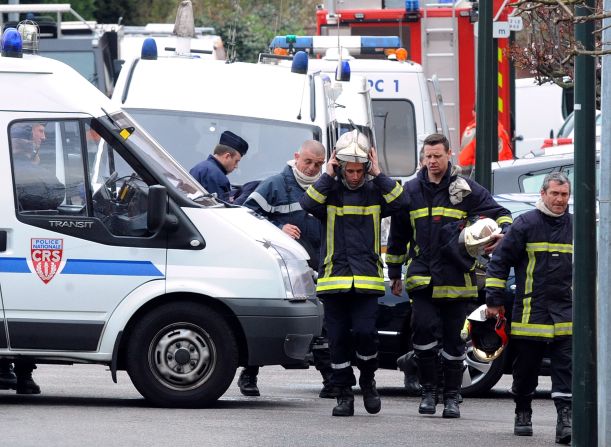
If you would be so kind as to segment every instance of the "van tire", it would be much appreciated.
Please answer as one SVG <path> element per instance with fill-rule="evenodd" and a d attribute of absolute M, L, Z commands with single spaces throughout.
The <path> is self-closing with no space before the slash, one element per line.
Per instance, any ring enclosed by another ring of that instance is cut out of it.
<path fill-rule="evenodd" d="M 215 402 L 228 389 L 235 374 L 238 364 L 238 349 L 236 339 L 229 325 L 219 313 L 204 305 L 188 302 L 175 302 L 158 307 L 146 314 L 136 325 L 128 340 L 127 349 L 127 371 L 136 389 L 153 405 L 164 407 L 205 407 Z"/>

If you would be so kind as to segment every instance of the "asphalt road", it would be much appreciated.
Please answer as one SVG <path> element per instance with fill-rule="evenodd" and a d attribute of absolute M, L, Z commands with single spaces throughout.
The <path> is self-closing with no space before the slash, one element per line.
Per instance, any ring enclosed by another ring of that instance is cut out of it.
<path fill-rule="evenodd" d="M 382 411 L 377 416 L 365 413 L 360 394 L 356 397 L 355 416 L 350 418 L 331 417 L 334 400 L 318 399 L 320 377 L 316 370 L 285 370 L 280 367 L 262 367 L 259 380 L 262 397 L 242 397 L 234 383 L 214 408 L 193 410 L 150 408 L 136 390 L 125 373 L 119 373 L 118 384 L 112 382 L 109 372 L 103 366 L 89 365 L 61 366 L 41 364 L 34 374 L 44 393 L 37 396 L 18 396 L 12 391 L 0 391 L 0 446 L 108 446 L 112 447 L 133 446 L 291 446 L 454 446 L 554 446 L 555 410 L 549 396 L 550 382 L 548 377 L 543 377 L 533 405 L 534 437 L 517 437 L 513 436 L 513 403 L 507 391 L 511 377 L 505 376 L 489 395 L 483 398 L 466 399 L 461 406 L 462 418 L 451 420 L 441 418 L 441 406 L 435 416 L 420 416 L 417 411 L 419 398 L 407 396 L 402 388 L 402 374 L 397 371 L 379 371 L 377 377 L 378 387 L 382 396 Z"/>

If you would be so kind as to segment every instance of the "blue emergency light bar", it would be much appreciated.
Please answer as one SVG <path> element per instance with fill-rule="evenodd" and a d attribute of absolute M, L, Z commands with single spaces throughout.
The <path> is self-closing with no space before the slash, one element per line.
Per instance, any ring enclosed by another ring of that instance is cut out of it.
<path fill-rule="evenodd" d="M 147 37 L 144 41 L 142 46 L 141 53 L 141 59 L 148 60 L 156 60 L 158 56 L 158 52 L 156 42 L 153 37 Z"/>
<path fill-rule="evenodd" d="M 383 54 L 385 49 L 396 49 L 401 47 L 400 37 L 396 36 L 339 36 L 339 40 L 337 36 L 275 36 L 270 45 L 270 49 L 280 48 L 297 51 L 299 50 L 306 51 L 311 54 L 324 54 L 329 48 L 338 48 L 338 41 L 340 46 L 354 55 L 373 54 Z"/>
<path fill-rule="evenodd" d="M 4 32 L 2 36 L 1 45 L 1 53 L 3 57 L 8 57 L 21 58 L 23 55 L 23 50 L 22 37 L 16 28 L 8 27 Z"/>

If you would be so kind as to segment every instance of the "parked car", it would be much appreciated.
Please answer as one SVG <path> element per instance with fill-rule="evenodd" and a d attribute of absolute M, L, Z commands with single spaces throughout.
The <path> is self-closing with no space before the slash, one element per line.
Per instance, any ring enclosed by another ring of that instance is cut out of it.
<path fill-rule="evenodd" d="M 521 193 L 539 194 L 542 183 L 544 178 L 548 173 L 557 171 L 562 172 L 573 182 L 574 170 L 574 155 L 572 153 L 560 155 L 550 155 L 497 162 L 492 166 L 492 194 Z M 597 154 L 596 172 L 597 184 L 599 180 L 600 166 L 600 153 Z"/>
<path fill-rule="evenodd" d="M 378 355 L 381 369 L 397 369 L 397 359 L 404 354 L 412 350 L 410 321 L 411 317 L 411 307 L 408 296 L 405 291 L 400 298 L 391 294 L 388 280 L 386 286 L 386 294 L 378 299 L 379 307 L 377 324 L 380 343 Z M 463 376 L 462 395 L 467 396 L 479 395 L 488 391 L 497 384 L 503 374 L 510 373 L 513 359 L 513 355 L 510 342 L 501 357 L 490 363 L 480 361 L 474 357 L 470 344 L 468 343 L 465 364 L 466 368 Z M 501 205 L 510 210 L 514 218 L 534 208 L 540 194 L 503 194 L 494 196 L 496 201 Z M 511 311 L 514 295 L 513 271 L 507 282 L 506 295 L 506 310 Z M 540 375 L 549 375 L 549 358 L 545 357 L 543 361 Z M 473 309 L 482 304 L 484 299 L 483 293 L 479 301 L 472 303 Z"/>
<path fill-rule="evenodd" d="M 554 137 L 553 133 L 543 141 L 541 148 L 542 153 L 546 155 L 571 154 L 574 152 L 574 138 L 575 118 L 573 111 L 566 119 Z M 602 116 L 600 111 L 596 111 L 595 131 L 597 150 L 600 150 L 600 140 L 601 132 Z M 537 153 L 532 152 L 535 155 L 540 155 L 537 151 Z"/>

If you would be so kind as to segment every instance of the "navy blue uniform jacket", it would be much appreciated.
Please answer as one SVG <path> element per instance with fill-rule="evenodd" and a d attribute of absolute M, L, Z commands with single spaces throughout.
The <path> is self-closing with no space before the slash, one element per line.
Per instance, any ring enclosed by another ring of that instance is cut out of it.
<path fill-rule="evenodd" d="M 399 184 L 382 173 L 356 190 L 347 189 L 341 181 L 337 180 L 325 173 L 316 183 L 308 188 L 300 201 L 304 210 L 308 211 L 321 220 L 324 228 L 317 291 L 320 294 L 345 293 L 354 290 L 359 293 L 381 296 L 385 294 L 385 289 L 381 251 L 381 219 L 399 210 L 403 199 L 403 190 Z"/>
<path fill-rule="evenodd" d="M 281 229 L 286 224 L 296 225 L 301 230 L 301 237 L 297 240 L 308 252 L 310 259 L 309 265 L 317 271 L 319 265 L 321 237 L 321 224 L 319 220 L 302 209 L 299 201 L 305 192 L 298 184 L 293 173 L 292 167 L 287 165 L 282 172 L 262 181 L 243 204 L 264 217 Z"/>
<path fill-rule="evenodd" d="M 210 193 L 217 193 L 218 198 L 224 201 L 228 201 L 230 193 L 231 187 L 226 171 L 223 166 L 219 163 L 213 155 L 209 155 L 207 159 L 199 163 L 190 170 L 190 174 Z"/>
<path fill-rule="evenodd" d="M 548 216 L 537 209 L 518 216 L 498 248 L 494 252 L 488 265 L 486 279 L 486 303 L 491 306 L 504 305 L 505 284 L 512 266 L 515 271 L 515 297 L 512 317 L 511 336 L 548 341 L 560 336 L 572 336 L 572 305 L 573 231 L 572 216 L 567 212 L 559 217 Z"/>
<path fill-rule="evenodd" d="M 468 178 L 464 178 L 472 191 L 458 203 L 452 205 L 449 192 L 450 184 L 457 179 L 457 174 L 451 175 L 452 167 L 450 163 L 448 169 L 439 184 L 429 182 L 426 168 L 422 169 L 415 178 L 406 183 L 404 187 L 408 205 L 392 218 L 386 258 L 389 278 L 400 279 L 402 265 L 407 262 L 405 281 L 407 291 L 431 286 L 433 299 L 472 299 L 477 297 L 478 292 L 475 274 L 475 259 L 459 255 L 458 235 L 467 218 L 479 216 L 493 218 L 501 228 L 512 223 L 511 213 L 496 202 L 485 188 Z"/>

